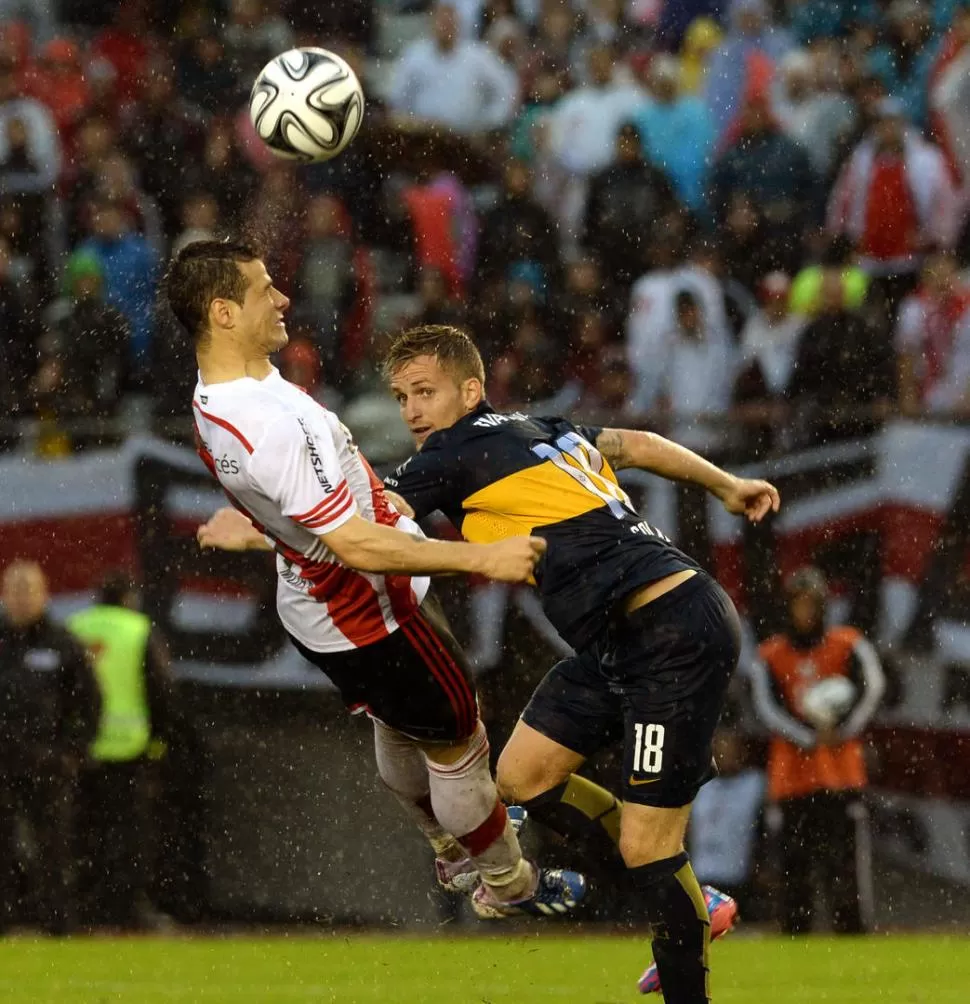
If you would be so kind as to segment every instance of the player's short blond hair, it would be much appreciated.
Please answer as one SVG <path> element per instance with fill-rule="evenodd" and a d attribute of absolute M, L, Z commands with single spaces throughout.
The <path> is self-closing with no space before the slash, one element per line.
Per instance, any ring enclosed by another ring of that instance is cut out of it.
<path fill-rule="evenodd" d="M 459 328 L 449 325 L 423 325 L 405 331 L 396 338 L 385 355 L 382 365 L 384 376 L 389 379 L 404 365 L 420 356 L 432 356 L 459 381 L 475 378 L 484 386 L 485 380 L 484 366 L 480 353 L 469 335 Z"/>

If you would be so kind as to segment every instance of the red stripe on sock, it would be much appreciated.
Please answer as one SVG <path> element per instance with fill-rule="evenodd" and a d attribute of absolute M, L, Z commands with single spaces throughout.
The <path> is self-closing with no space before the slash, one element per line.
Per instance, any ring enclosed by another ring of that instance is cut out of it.
<path fill-rule="evenodd" d="M 505 806 L 501 801 L 497 801 L 495 806 L 490 814 L 483 823 L 465 835 L 456 838 L 472 858 L 481 854 L 501 837 L 505 831 L 507 820 L 507 812 Z"/>

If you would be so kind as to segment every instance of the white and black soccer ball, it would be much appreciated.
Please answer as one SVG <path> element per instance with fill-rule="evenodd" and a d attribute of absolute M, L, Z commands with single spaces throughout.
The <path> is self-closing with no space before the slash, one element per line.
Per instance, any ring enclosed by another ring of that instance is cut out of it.
<path fill-rule="evenodd" d="M 283 158 L 307 162 L 328 160 L 339 154 L 353 139 L 360 127 L 364 108 L 363 90 L 355 73 L 343 58 L 325 49 L 306 47 L 289 50 L 275 57 L 262 70 L 255 81 L 250 98 L 250 115 L 257 134 L 273 153 Z"/>
<path fill-rule="evenodd" d="M 856 697 L 856 687 L 850 679 L 844 676 L 829 676 L 808 688 L 802 693 L 800 701 L 800 711 L 803 718 L 816 728 L 831 728 L 839 722 L 855 701 Z"/>

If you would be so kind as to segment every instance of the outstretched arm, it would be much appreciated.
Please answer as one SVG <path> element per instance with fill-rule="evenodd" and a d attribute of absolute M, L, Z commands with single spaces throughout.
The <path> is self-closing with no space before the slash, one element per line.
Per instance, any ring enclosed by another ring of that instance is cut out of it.
<path fill-rule="evenodd" d="M 654 433 L 620 429 L 603 429 L 598 436 L 595 445 L 615 470 L 633 467 L 649 471 L 671 480 L 693 483 L 705 488 L 718 498 L 730 513 L 745 515 L 751 522 L 759 522 L 771 511 L 777 512 L 780 506 L 780 497 L 776 488 L 767 481 L 739 478 L 723 470 L 692 451 Z"/>
<path fill-rule="evenodd" d="M 361 571 L 377 573 L 426 574 L 461 572 L 479 574 L 498 581 L 528 582 L 546 547 L 544 539 L 531 537 L 515 537 L 488 544 L 437 541 L 353 516 L 337 528 L 323 535 L 324 546 L 350 567 Z M 272 550 L 271 546 L 245 515 L 230 506 L 216 512 L 197 532 L 199 546 L 233 551 Z"/>

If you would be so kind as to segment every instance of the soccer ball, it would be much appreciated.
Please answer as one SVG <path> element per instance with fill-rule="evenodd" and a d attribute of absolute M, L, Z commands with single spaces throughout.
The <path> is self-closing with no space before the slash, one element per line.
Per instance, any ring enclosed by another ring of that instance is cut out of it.
<path fill-rule="evenodd" d="M 289 50 L 275 57 L 262 70 L 255 81 L 250 98 L 250 116 L 258 135 L 273 153 L 282 158 L 307 162 L 329 160 L 341 152 L 351 141 L 359 130 L 364 108 L 363 90 L 355 73 L 343 58 L 324 49 L 307 47 Z"/>
<path fill-rule="evenodd" d="M 831 676 L 820 681 L 807 689 L 801 694 L 800 705 L 801 716 L 816 728 L 831 728 L 839 721 L 852 705 L 856 696 L 856 687 L 851 680 L 843 676 Z"/>

